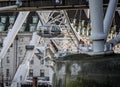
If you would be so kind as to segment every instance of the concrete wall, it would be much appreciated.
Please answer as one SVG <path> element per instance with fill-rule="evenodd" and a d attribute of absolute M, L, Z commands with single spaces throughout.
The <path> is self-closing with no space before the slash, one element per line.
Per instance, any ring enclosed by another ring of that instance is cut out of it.
<path fill-rule="evenodd" d="M 74 58 L 76 57 L 75 54 L 73 59 L 72 58 L 64 61 L 61 61 L 57 62 L 56 67 L 56 78 L 55 78 L 57 82 L 54 83 L 58 86 L 56 87 L 68 87 L 69 84 L 74 84 L 73 82 L 75 82 L 78 78 L 82 79 L 83 84 L 82 84 L 77 87 L 83 87 L 83 86 L 81 86 L 85 83 L 89 83 L 84 85 L 86 86 L 84 86 L 85 87 L 95 87 L 93 86 L 97 87 L 101 86 L 102 87 L 106 86 L 107 87 L 120 87 L 120 82 L 119 84 L 120 78 L 120 57 L 119 57 L 120 55 L 116 55 L 100 56 L 98 58 L 98 56 L 91 58 L 93 57 L 88 57 L 87 59 L 85 58 L 83 59 L 80 55 L 77 60 L 77 58 Z M 94 84 L 95 85 L 87 86 L 90 84 Z M 81 80 L 78 81 L 78 82 L 79 83 Z M 72 83 L 71 82 L 72 80 Z"/>

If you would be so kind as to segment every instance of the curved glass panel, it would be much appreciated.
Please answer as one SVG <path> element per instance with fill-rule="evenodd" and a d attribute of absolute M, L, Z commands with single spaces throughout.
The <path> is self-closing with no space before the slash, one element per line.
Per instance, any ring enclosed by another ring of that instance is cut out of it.
<path fill-rule="evenodd" d="M 40 26 L 38 32 L 39 35 L 45 37 L 55 37 L 61 34 L 61 30 L 59 26 L 55 25 L 43 25 L 45 26 Z"/>

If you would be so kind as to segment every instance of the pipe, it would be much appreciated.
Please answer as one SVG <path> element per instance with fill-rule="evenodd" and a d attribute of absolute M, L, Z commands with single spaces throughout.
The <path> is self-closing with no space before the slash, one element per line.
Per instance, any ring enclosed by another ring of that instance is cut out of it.
<path fill-rule="evenodd" d="M 104 50 L 104 41 L 105 35 L 103 29 L 103 0 L 89 0 L 90 14 L 91 18 L 90 16 L 91 20 L 92 26 L 92 33 L 90 37 L 90 39 L 94 40 L 93 41 L 93 52 L 96 52 L 94 53 L 99 52 L 103 52 Z"/>
<path fill-rule="evenodd" d="M 104 22 L 104 26 L 105 40 L 106 40 L 111 26 L 113 17 L 114 15 L 117 4 L 117 1 L 119 0 L 110 0 L 109 3 L 106 14 L 105 15 Z"/>

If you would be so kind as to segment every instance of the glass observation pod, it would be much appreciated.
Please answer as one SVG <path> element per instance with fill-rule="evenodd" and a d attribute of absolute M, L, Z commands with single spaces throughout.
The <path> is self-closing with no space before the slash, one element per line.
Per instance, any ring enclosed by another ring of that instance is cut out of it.
<path fill-rule="evenodd" d="M 38 35 L 41 35 L 39 36 L 49 38 L 56 37 L 63 37 L 64 35 L 62 32 L 62 28 L 61 30 L 60 26 L 56 25 L 42 25 L 44 26 L 40 26 L 38 30 Z"/>

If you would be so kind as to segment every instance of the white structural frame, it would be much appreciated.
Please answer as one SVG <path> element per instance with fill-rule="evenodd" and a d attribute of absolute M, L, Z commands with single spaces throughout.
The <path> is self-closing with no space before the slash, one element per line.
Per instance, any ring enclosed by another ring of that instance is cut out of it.
<path fill-rule="evenodd" d="M 104 22 L 103 19 L 103 7 L 102 3 L 103 5 L 103 0 L 98 0 L 92 1 L 94 0 L 89 0 L 90 12 L 91 19 L 92 25 L 92 36 L 91 34 L 90 39 L 94 40 L 93 41 L 93 51 L 94 53 L 92 54 L 96 54 L 97 51 L 97 53 L 101 52 L 101 54 L 104 54 L 105 51 L 110 51 L 112 50 L 108 48 L 110 48 L 110 43 L 114 46 L 118 43 L 120 42 L 120 38 L 119 34 L 115 39 L 113 39 L 108 42 L 106 42 L 109 31 L 112 23 L 112 19 L 113 19 L 117 4 L 117 1 L 119 0 L 109 0 L 109 2 L 106 14 L 105 15 Z M 107 46 L 106 45 L 107 49 L 105 47 L 105 43 Z"/>
<path fill-rule="evenodd" d="M 12 81 L 11 86 L 12 87 L 16 87 L 20 86 L 22 82 L 29 81 L 27 80 L 26 79 L 29 69 L 29 63 L 31 60 L 33 56 L 36 49 L 36 47 L 39 43 L 40 39 L 40 36 L 37 35 L 37 32 L 34 32 L 32 37 L 32 41 L 31 39 L 29 46 L 34 46 L 34 49 L 33 50 L 29 50 L 27 51 L 24 59 L 22 63 L 18 68 Z M 44 23 L 42 19 L 41 22 L 39 21 L 37 26 L 38 28 L 41 24 L 42 26 L 42 22 L 44 25 L 45 21 L 44 20 Z M 51 80 L 50 83 L 52 82 Z"/>
<path fill-rule="evenodd" d="M 103 10 L 102 8 L 103 4 L 103 0 L 89 0 L 90 10 L 92 25 L 92 35 L 90 37 L 93 41 L 93 51 L 94 53 L 99 52 L 104 52 L 104 47 L 106 38 L 108 34 L 110 26 L 112 21 L 113 15 L 114 14 L 117 1 L 118 0 L 110 0 L 110 1 L 106 14 L 104 21 L 104 25 L 103 22 Z M 29 68 L 29 63 L 33 56 L 37 45 L 38 45 L 40 39 L 40 35 L 39 37 L 35 31 L 33 34 L 32 40 L 31 40 L 29 45 L 35 46 L 33 50 L 28 50 L 26 53 L 24 60 L 17 70 L 17 71 L 12 81 L 11 87 L 16 87 L 21 85 L 19 84 L 26 80 L 26 78 Z M 29 11 L 27 12 L 20 12 L 11 30 L 9 30 L 8 34 L 5 40 L 4 41 L 3 47 L 0 53 L 0 61 L 4 58 L 6 53 L 13 41 L 14 41 L 15 37 L 20 29 L 25 20 L 29 13 Z M 73 30 L 72 31 L 77 41 L 78 41 L 78 43 L 81 38 L 84 42 L 84 40 L 79 36 L 78 35 L 71 25 L 66 11 L 64 10 L 65 11 L 61 11 L 64 15 L 64 17 L 63 17 L 60 15 L 59 15 L 55 18 L 52 19 L 52 21 L 49 21 L 50 18 L 52 18 L 52 13 L 53 15 L 55 13 L 51 11 L 47 12 L 37 11 L 38 14 L 40 18 L 37 28 L 39 28 L 39 25 L 41 25 L 55 23 L 55 21 L 60 21 L 61 18 L 60 17 L 64 18 L 62 19 L 66 18 L 66 25 L 63 25 Z M 111 44 L 112 42 L 115 46 L 119 41 L 120 43 L 120 35 L 117 36 L 117 37 L 109 42 Z M 5 9 L 1 8 L 0 11 L 1 9 L 4 10 L 9 8 L 7 7 L 3 8 Z M 12 8 L 16 8 L 16 4 L 15 6 L 11 7 Z M 61 25 L 63 21 L 59 23 Z M 55 43 L 53 39 L 51 39 L 54 43 Z M 50 79 L 50 81 L 52 81 L 52 77 Z M 51 74 L 50 76 L 52 76 L 53 75 L 50 73 Z M 59 47 L 56 48 L 60 49 Z M 52 73 L 52 70 L 50 70 L 51 71 Z"/>
<path fill-rule="evenodd" d="M 11 84 L 11 87 L 16 87 L 20 86 L 21 83 L 25 81 L 29 70 L 29 63 L 31 60 L 34 54 L 35 49 L 39 42 L 40 38 L 37 34 L 38 33 L 34 32 L 32 38 L 32 40 L 31 40 L 29 45 L 32 46 L 34 46 L 34 49 L 33 50 L 29 50 L 27 51 L 24 59 L 21 65 L 18 67 L 17 72 L 16 72 Z"/>
<path fill-rule="evenodd" d="M 19 12 L 19 14 L 11 30 L 9 30 L 9 31 L 6 38 L 5 39 L 3 43 L 3 47 L 0 53 L 0 63 L 2 58 L 3 59 L 5 56 L 10 46 L 14 40 L 17 34 L 25 20 L 29 13 L 29 11 L 25 11 L 27 12 Z"/>
<path fill-rule="evenodd" d="M 104 20 L 103 24 L 104 22 L 104 27 L 105 39 L 107 39 L 108 33 L 109 33 L 112 22 L 114 15 L 117 5 L 118 0 L 109 0 L 109 2 L 107 10 L 105 16 Z"/>
<path fill-rule="evenodd" d="M 16 0 L 16 4 L 11 6 L 0 7 L 0 11 L 3 11 L 13 9 L 20 7 L 22 4 L 22 2 L 18 0 Z"/>
<path fill-rule="evenodd" d="M 93 52 L 95 53 L 100 52 L 104 52 L 104 43 L 105 35 L 103 29 L 103 0 L 89 0 L 90 14 L 91 20 L 92 26 L 91 24 L 92 28 L 92 32 L 90 33 L 92 33 L 90 37 L 90 39 L 94 40 L 93 41 Z"/>

